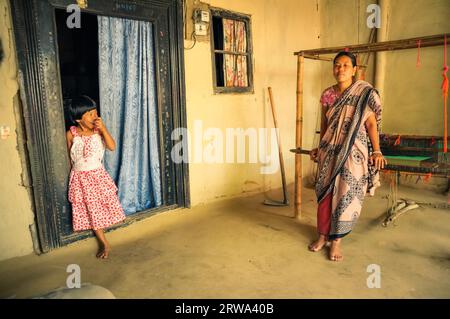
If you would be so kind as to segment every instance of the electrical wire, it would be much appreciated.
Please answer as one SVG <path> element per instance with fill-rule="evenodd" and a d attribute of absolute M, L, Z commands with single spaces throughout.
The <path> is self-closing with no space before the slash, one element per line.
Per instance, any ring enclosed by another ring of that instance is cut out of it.
<path fill-rule="evenodd" d="M 194 42 L 190 48 L 188 48 L 184 47 L 185 50 L 191 50 L 196 44 L 197 40 L 195 35 L 195 31 L 193 31 L 191 35 L 191 39 L 195 40 L 194 41 Z"/>

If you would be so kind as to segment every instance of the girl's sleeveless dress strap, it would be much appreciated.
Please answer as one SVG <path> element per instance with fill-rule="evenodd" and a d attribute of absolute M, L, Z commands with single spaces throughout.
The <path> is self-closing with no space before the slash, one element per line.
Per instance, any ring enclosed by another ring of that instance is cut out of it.
<path fill-rule="evenodd" d="M 79 136 L 78 132 L 77 131 L 76 126 L 71 126 L 70 129 L 71 132 L 74 137 Z"/>

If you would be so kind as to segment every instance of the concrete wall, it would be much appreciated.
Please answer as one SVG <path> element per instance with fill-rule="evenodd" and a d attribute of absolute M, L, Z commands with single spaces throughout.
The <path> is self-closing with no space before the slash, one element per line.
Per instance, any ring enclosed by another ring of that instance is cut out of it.
<path fill-rule="evenodd" d="M 320 33 L 321 43 L 321 47 L 329 47 L 368 43 L 371 30 L 367 26 L 366 22 L 368 14 L 366 12 L 367 6 L 377 2 L 374 0 L 344 0 L 340 1 L 332 0 L 324 0 L 320 2 L 321 24 Z M 332 62 L 320 62 L 322 67 L 322 73 L 323 89 L 335 84 L 335 80 L 332 74 Z M 374 67 L 374 54 L 360 54 L 358 64 L 362 64 L 368 57 L 365 80 L 373 83 Z M 328 56 L 334 58 L 334 53 Z"/>
<path fill-rule="evenodd" d="M 0 139 L 0 151 L 2 162 L 0 166 L 0 260 L 32 253 L 33 246 L 29 229 L 29 225 L 33 224 L 33 216 L 30 199 L 26 188 L 22 184 L 28 185 L 27 175 L 23 173 L 23 158 L 19 155 L 23 147 L 23 138 L 20 123 L 21 119 L 19 108 L 17 73 L 17 64 L 14 41 L 12 32 L 10 10 L 8 1 L 0 0 L 0 37 L 5 55 L 0 65 L 0 126 L 6 126 L 10 128 L 11 135 L 5 139 Z"/>
<path fill-rule="evenodd" d="M 443 102 L 441 90 L 443 61 L 443 46 L 438 47 L 426 48 L 421 49 L 421 67 L 416 69 L 417 50 L 405 50 L 387 53 L 386 57 L 385 74 L 383 90 L 384 99 L 383 132 L 399 134 L 443 136 L 444 127 Z M 387 40 L 391 40 L 445 33 L 450 33 L 450 2 L 446 0 L 412 0 L 394 1 L 387 1 L 387 7 L 390 14 L 384 31 Z M 449 54 L 446 60 L 449 61 Z"/>
<path fill-rule="evenodd" d="M 216 127 L 225 133 L 225 128 L 252 128 L 273 127 L 272 117 L 267 94 L 267 87 L 272 86 L 276 106 L 286 168 L 287 182 L 294 182 L 294 155 L 288 151 L 295 146 L 296 59 L 292 53 L 300 49 L 320 47 L 319 30 L 319 13 L 315 1 L 303 0 L 254 0 L 250 1 L 232 0 L 211 0 L 206 2 L 213 6 L 251 15 L 253 47 L 254 51 L 254 94 L 233 95 L 227 94 L 213 94 L 211 51 L 209 42 L 198 42 L 193 49 L 185 51 L 187 103 L 188 125 L 191 130 L 196 120 L 202 120 L 205 127 Z M 280 173 L 265 175 L 260 174 L 260 164 L 218 164 L 190 163 L 190 181 L 192 201 L 194 205 L 225 197 L 249 194 L 271 188 L 281 187 Z M 313 63 L 306 68 L 305 78 L 310 80 L 305 87 L 305 105 L 316 105 L 320 94 L 321 86 L 315 84 L 320 81 L 320 66 Z M 307 146 L 307 141 L 312 139 L 315 122 L 309 121 L 304 124 L 304 140 Z M 305 108 L 305 117 L 314 118 L 315 108 Z M 186 41 L 186 47 L 191 47 L 192 41 Z M 205 140 L 204 147 L 209 142 Z M 274 154 L 277 159 L 277 149 Z"/>

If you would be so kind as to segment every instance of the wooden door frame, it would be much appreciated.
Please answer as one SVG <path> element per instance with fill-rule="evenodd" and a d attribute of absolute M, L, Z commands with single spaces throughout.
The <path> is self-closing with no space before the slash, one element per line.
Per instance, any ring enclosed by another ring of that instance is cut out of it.
<path fill-rule="evenodd" d="M 62 227 L 69 217 L 67 195 L 69 161 L 66 148 L 64 118 L 58 57 L 56 28 L 54 16 L 54 9 L 63 9 L 77 1 L 61 0 L 11 0 L 11 6 L 18 61 L 18 76 L 32 180 L 32 186 L 40 249 L 45 252 L 91 235 L 91 232 L 74 233 L 70 234 Z M 170 150 L 175 143 L 180 142 L 170 140 L 173 128 L 187 128 L 185 100 L 183 42 L 183 2 L 174 0 L 88 0 L 88 6 L 82 12 L 150 21 L 154 26 L 156 76 L 160 134 L 160 156 L 163 206 L 159 208 L 141 212 L 128 217 L 126 222 L 119 227 L 160 212 L 180 207 L 190 207 L 190 197 L 188 163 L 175 164 L 170 157 Z M 183 141 L 183 151 L 187 152 L 187 141 Z"/>

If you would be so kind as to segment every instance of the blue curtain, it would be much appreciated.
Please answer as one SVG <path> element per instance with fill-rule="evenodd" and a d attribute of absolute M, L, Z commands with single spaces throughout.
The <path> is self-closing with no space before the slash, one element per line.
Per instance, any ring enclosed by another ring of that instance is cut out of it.
<path fill-rule="evenodd" d="M 161 205 L 161 184 L 158 141 L 158 115 L 157 111 L 152 24 L 149 22 L 109 17 L 98 16 L 100 114 L 106 126 L 116 141 L 116 150 L 105 154 L 105 167 L 115 181 L 119 189 L 119 197 L 126 215 Z"/>

